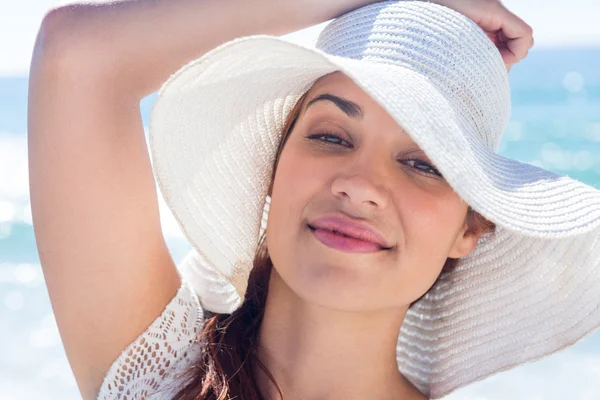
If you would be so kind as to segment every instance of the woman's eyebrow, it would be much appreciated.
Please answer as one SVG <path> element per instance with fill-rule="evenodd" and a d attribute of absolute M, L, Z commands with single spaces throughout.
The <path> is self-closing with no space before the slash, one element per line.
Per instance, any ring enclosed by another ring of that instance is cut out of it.
<path fill-rule="evenodd" d="M 324 93 L 317 96 L 309 101 L 306 106 L 305 111 L 313 104 L 318 101 L 327 100 L 332 102 L 339 108 L 348 116 L 352 118 L 358 119 L 362 119 L 363 115 L 363 111 L 361 107 L 357 104 L 349 100 L 328 93 Z"/>

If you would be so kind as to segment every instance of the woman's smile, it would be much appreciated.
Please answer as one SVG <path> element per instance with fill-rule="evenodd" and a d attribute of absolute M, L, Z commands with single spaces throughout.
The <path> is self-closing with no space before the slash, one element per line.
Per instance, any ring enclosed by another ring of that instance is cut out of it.
<path fill-rule="evenodd" d="M 317 229 L 307 225 L 309 229 L 318 240 L 325 245 L 332 248 L 346 252 L 357 253 L 365 253 L 382 251 L 387 249 L 383 248 L 375 243 L 350 237 L 338 232 L 321 229 Z"/>

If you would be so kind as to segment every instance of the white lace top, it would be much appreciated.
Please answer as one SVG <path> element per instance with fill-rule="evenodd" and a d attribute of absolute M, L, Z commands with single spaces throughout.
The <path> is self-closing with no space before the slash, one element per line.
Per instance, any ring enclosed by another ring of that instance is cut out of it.
<path fill-rule="evenodd" d="M 104 379 L 100 389 L 98 399 L 104 400 L 113 399 L 131 400 L 136 399 L 170 399 L 180 387 L 169 390 L 168 386 L 176 375 L 197 359 L 200 346 L 197 341 L 197 337 L 200 332 L 204 314 L 197 296 L 186 281 L 182 279 L 182 284 L 175 296 L 167 305 L 161 314 L 152 323 L 135 341 L 128 345 L 110 367 Z"/>

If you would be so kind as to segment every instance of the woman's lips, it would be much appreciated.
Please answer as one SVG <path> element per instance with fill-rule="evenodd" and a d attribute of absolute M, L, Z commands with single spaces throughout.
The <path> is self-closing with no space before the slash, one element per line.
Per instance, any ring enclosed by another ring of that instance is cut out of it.
<path fill-rule="evenodd" d="M 325 214 L 310 220 L 307 224 L 314 229 L 320 229 L 336 233 L 355 239 L 372 243 L 383 249 L 388 249 L 392 247 L 388 242 L 384 235 L 371 225 L 359 219 L 349 217 L 340 212 L 335 213 Z"/>
<path fill-rule="evenodd" d="M 307 225 L 316 238 L 328 247 L 330 247 L 347 252 L 356 253 L 361 253 L 376 252 L 386 250 L 377 244 L 370 242 L 344 236 L 342 234 L 338 234 L 328 230 L 312 228 L 314 227 Z"/>

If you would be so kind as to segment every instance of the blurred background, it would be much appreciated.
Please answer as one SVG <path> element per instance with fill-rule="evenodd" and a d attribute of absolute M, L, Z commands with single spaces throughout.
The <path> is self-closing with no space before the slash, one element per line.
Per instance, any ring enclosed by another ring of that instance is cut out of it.
<path fill-rule="evenodd" d="M 45 11 L 62 3 L 51 0 L 30 0 L 26 1 L 1 1 L 0 6 L 0 400 L 58 399 L 69 400 L 80 397 L 61 343 L 39 263 L 31 219 L 28 182 L 27 139 L 27 106 L 28 72 L 34 40 Z M 525 60 L 514 66 L 509 75 L 512 91 L 512 118 L 504 134 L 499 151 L 502 155 L 567 175 L 600 189 L 600 22 L 600 3 L 596 0 L 503 0 L 504 4 L 534 28 L 535 46 Z M 600 330 L 573 346 L 546 358 L 496 375 L 455 392 L 445 399 L 494 400 L 596 400 L 600 399 Z M 177 263 L 191 248 L 161 197 L 161 219 L 166 241 Z M 285 36 L 294 41 L 310 45 L 325 23 Z M 150 108 L 156 94 L 142 100 L 141 107 L 146 127 Z"/>

